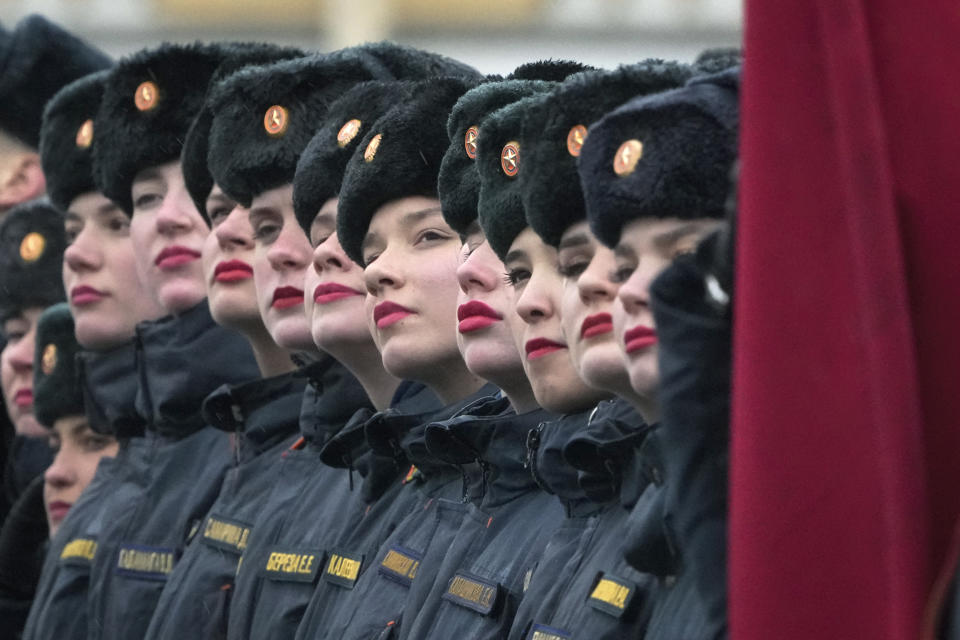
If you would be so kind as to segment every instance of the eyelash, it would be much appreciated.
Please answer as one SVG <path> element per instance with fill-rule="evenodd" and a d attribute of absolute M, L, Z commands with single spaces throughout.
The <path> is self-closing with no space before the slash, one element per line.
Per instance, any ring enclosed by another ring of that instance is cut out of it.
<path fill-rule="evenodd" d="M 531 276 L 530 272 L 525 269 L 516 268 L 508 270 L 504 275 L 504 282 L 508 285 L 515 287 L 522 282 L 528 280 Z"/>
<path fill-rule="evenodd" d="M 567 265 L 558 265 L 557 268 L 559 274 L 565 278 L 577 278 L 585 271 L 589 264 L 588 262 L 577 262 Z"/>
<path fill-rule="evenodd" d="M 258 224 L 254 230 L 253 236 L 255 240 L 268 244 L 274 240 L 281 230 L 281 226 L 275 223 L 265 221 Z"/>
<path fill-rule="evenodd" d="M 138 196 L 134 202 L 134 209 L 144 209 L 149 208 L 153 205 L 157 204 L 162 201 L 162 196 L 157 193 L 145 193 Z"/>

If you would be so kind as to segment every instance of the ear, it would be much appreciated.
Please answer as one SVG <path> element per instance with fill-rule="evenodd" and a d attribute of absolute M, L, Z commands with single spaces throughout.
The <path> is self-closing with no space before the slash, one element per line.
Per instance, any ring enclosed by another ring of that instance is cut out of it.
<path fill-rule="evenodd" d="M 45 180 L 40 162 L 39 154 L 33 152 L 25 152 L 10 161 L 8 172 L 3 174 L 0 178 L 0 209 L 5 209 L 41 196 L 45 190 Z"/>

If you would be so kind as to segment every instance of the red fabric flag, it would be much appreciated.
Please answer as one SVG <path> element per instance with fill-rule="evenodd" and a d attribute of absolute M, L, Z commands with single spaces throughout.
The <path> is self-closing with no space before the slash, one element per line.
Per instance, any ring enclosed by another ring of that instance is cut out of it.
<path fill-rule="evenodd" d="M 932 0 L 919 4 L 877 0 L 747 0 L 741 132 L 741 159 L 731 458 L 730 589 L 731 634 L 736 639 L 860 638 L 901 640 L 920 637 L 925 607 L 938 573 L 943 571 L 960 507 L 960 379 L 960 23 L 956 0 Z"/>

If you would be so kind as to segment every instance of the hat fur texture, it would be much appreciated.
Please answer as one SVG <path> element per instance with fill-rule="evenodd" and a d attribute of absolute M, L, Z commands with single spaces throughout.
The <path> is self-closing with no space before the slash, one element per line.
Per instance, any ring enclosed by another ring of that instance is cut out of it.
<path fill-rule="evenodd" d="M 0 320 L 6 319 L 32 307 L 44 308 L 65 299 L 62 277 L 62 261 L 66 243 L 62 216 L 45 198 L 18 205 L 7 212 L 0 226 Z"/>
<path fill-rule="evenodd" d="M 84 401 L 76 364 L 76 355 L 80 349 L 75 337 L 73 318 L 68 304 L 64 302 L 49 307 L 40 316 L 37 322 L 33 374 L 34 414 L 39 423 L 51 429 L 59 418 L 84 415 Z"/>

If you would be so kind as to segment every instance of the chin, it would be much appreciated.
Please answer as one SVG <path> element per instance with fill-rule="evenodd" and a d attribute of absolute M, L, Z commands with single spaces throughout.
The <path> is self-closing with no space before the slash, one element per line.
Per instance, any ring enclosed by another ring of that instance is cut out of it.
<path fill-rule="evenodd" d="M 132 338 L 135 332 L 133 326 L 122 326 L 116 322 L 110 322 L 110 318 L 82 317 L 76 317 L 75 334 L 77 341 L 82 348 L 97 351 L 103 351 L 108 350 Z"/>
<path fill-rule="evenodd" d="M 446 363 L 451 355 L 437 351 L 429 352 L 424 349 L 422 340 L 415 341 L 419 344 L 406 344 L 402 336 L 392 336 L 383 346 L 381 353 L 384 368 L 395 377 L 423 382 L 435 377 L 437 370 L 442 366 L 438 363 Z M 459 358 L 459 351 L 455 354 Z"/>
<path fill-rule="evenodd" d="M 275 322 L 268 329 L 271 336 L 276 344 L 285 349 L 293 351 L 313 351 L 317 349 L 311 334 L 311 328 L 307 323 L 305 317 L 285 318 Z"/>
<path fill-rule="evenodd" d="M 659 387 L 659 374 L 655 359 L 649 359 L 653 362 L 647 361 L 649 358 L 644 358 L 641 362 L 632 362 L 628 369 L 629 375 L 630 385 L 637 394 L 643 397 L 654 397 Z"/>
<path fill-rule="evenodd" d="M 632 386 L 628 378 L 628 373 L 614 344 L 612 350 L 602 349 L 594 348 L 583 357 L 577 367 L 580 376 L 586 384 L 595 389 L 616 393 L 623 390 L 628 386 Z"/>
<path fill-rule="evenodd" d="M 206 298 L 206 289 L 197 282 L 184 281 L 174 281 L 161 286 L 157 298 L 162 308 L 167 312 L 173 314 L 180 314 L 196 306 Z"/>
<path fill-rule="evenodd" d="M 515 379 L 518 375 L 524 376 L 522 362 L 513 344 L 503 345 L 493 341 L 477 341 L 476 343 L 464 345 L 461 349 L 461 353 L 468 370 L 475 375 L 500 386 L 497 381 L 503 379 Z"/>

